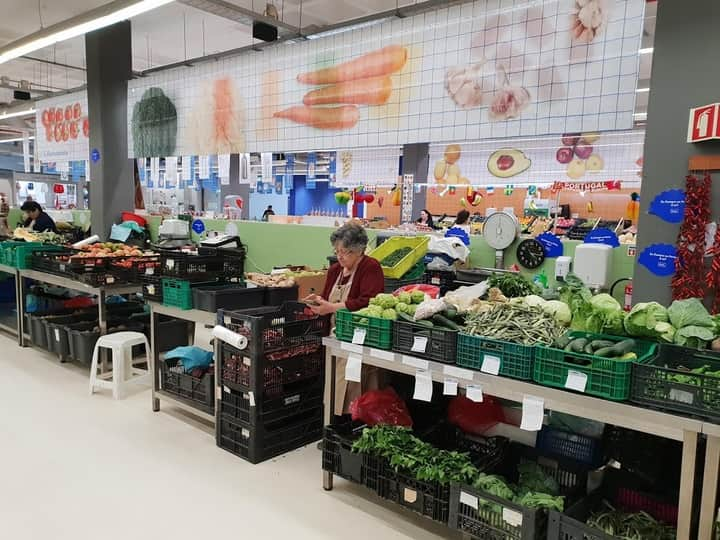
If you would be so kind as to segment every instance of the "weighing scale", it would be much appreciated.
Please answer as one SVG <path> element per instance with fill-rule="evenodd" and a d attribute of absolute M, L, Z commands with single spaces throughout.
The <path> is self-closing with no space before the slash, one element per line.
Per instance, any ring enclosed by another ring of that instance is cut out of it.
<path fill-rule="evenodd" d="M 160 225 L 158 233 L 158 242 L 154 247 L 158 249 L 178 249 L 188 244 L 190 240 L 190 234 L 189 230 L 190 222 L 178 219 L 165 219 Z"/>
<path fill-rule="evenodd" d="M 206 254 L 211 255 L 216 253 L 220 249 L 228 251 L 235 251 L 244 253 L 245 249 L 240 239 L 237 235 L 233 235 L 218 233 L 216 235 L 207 237 L 200 242 L 198 253 L 202 255 Z"/>
<path fill-rule="evenodd" d="M 483 229 L 483 235 L 489 246 L 496 250 L 495 267 L 500 269 L 504 268 L 504 250 L 511 246 L 520 233 L 520 226 L 519 222 L 515 216 L 504 211 L 496 212 L 486 217 Z"/>

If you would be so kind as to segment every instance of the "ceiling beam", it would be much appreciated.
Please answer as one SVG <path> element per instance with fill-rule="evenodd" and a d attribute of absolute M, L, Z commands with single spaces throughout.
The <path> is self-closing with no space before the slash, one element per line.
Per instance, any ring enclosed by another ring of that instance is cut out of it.
<path fill-rule="evenodd" d="M 59 62 L 44 59 L 25 55 L 19 58 L 23 60 L 28 60 L 42 63 L 50 65 L 57 67 L 76 70 L 85 72 L 86 68 L 79 66 L 71 65 Z"/>
<path fill-rule="evenodd" d="M 284 22 L 227 2 L 223 0 L 176 0 L 180 3 L 210 14 L 218 16 L 248 26 L 252 26 L 254 22 L 262 22 L 277 27 L 281 36 L 297 33 L 299 29 Z"/>

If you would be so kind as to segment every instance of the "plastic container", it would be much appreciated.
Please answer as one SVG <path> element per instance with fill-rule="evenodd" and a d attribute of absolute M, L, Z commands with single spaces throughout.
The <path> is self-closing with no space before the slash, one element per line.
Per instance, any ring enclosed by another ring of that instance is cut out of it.
<path fill-rule="evenodd" d="M 201 282 L 216 281 L 223 278 L 224 263 L 222 255 L 196 255 L 179 251 L 166 251 L 161 254 L 162 264 L 161 262 L 162 274 L 166 277 L 172 277 L 188 281 L 197 282 Z"/>
<path fill-rule="evenodd" d="M 494 371 L 494 364 L 499 363 L 499 370 L 498 375 L 524 380 L 531 380 L 533 376 L 533 369 L 535 353 L 535 347 L 531 345 L 524 345 L 471 335 L 460 332 L 457 338 L 457 365 L 480 371 L 487 370 Z"/>
<path fill-rule="evenodd" d="M 603 500 L 608 501 L 615 508 L 624 512 L 646 512 L 658 520 L 669 525 L 676 526 L 678 512 L 677 497 L 672 501 L 660 496 L 643 491 L 641 484 L 632 475 L 619 471 L 607 470 L 604 484 L 596 491 L 567 508 L 564 513 L 553 511 L 549 513 L 548 540 L 617 540 L 619 537 L 608 534 L 596 528 L 587 525 L 586 521 L 593 512 L 608 510 Z"/>
<path fill-rule="evenodd" d="M 28 269 L 32 267 L 32 254 L 36 251 L 40 252 L 43 251 L 50 252 L 62 250 L 61 246 L 43 244 L 39 242 L 19 242 L 9 241 L 0 243 L 0 248 L 2 255 L 3 264 L 21 269 Z"/>
<path fill-rule="evenodd" d="M 648 363 L 634 365 L 632 377 L 631 401 L 645 406 L 688 415 L 716 422 L 720 422 L 720 376 L 689 373 L 690 370 L 707 366 L 707 372 L 720 372 L 720 354 L 705 350 L 695 350 L 687 348 L 667 345 L 660 345 L 659 354 Z"/>
<path fill-rule="evenodd" d="M 83 365 L 90 367 L 95 346 L 101 335 L 100 331 L 69 329 L 68 334 L 70 353 L 70 358 Z M 121 329 L 109 328 L 108 333 L 120 331 L 136 331 L 141 332 L 143 327 L 139 324 L 131 324 L 125 323 Z M 143 349 L 142 345 L 132 350 L 139 351 Z"/>
<path fill-rule="evenodd" d="M 195 309 L 212 312 L 216 312 L 219 309 L 225 309 L 234 310 L 262 307 L 265 293 L 265 289 L 261 287 L 249 287 L 239 284 L 213 284 L 195 287 L 192 291 L 193 305 Z"/>
<path fill-rule="evenodd" d="M 581 377 L 587 377 L 584 393 L 618 401 L 626 400 L 630 396 L 631 378 L 633 367 L 633 361 L 614 360 L 583 353 L 567 352 L 561 349 L 538 345 L 535 350 L 534 381 L 549 387 L 566 388 L 569 372 L 573 371 Z M 658 344 L 635 340 L 636 344 L 637 364 L 647 364 L 656 354 Z M 623 341 L 622 337 L 571 331 L 570 338 L 585 337 L 591 340 L 599 339 L 616 342 Z"/>
<path fill-rule="evenodd" d="M 153 276 L 160 273 L 161 269 L 161 259 L 160 255 L 146 255 L 124 258 L 119 258 L 116 260 L 110 259 L 108 271 L 119 280 L 130 282 L 138 282 L 145 276 Z"/>
<path fill-rule="evenodd" d="M 89 320 L 79 321 L 78 317 L 71 316 L 70 320 L 64 319 L 51 322 L 47 320 L 44 322 L 46 333 L 46 340 L 48 344 L 48 351 L 56 354 L 60 357 L 61 361 L 67 360 L 70 355 L 70 348 L 68 334 L 69 329 L 85 330 L 89 330 L 97 325 L 97 320 Z"/>
<path fill-rule="evenodd" d="M 350 481 L 364 486 L 374 492 L 378 492 L 378 485 L 380 462 L 378 458 L 369 454 L 353 452 L 352 447 L 355 440 L 360 437 L 364 425 L 355 426 L 350 422 L 342 424 L 326 426 L 324 430 L 322 453 L 322 466 L 323 470 L 330 472 Z"/>
<path fill-rule="evenodd" d="M 346 309 L 341 309 L 336 312 L 336 336 L 340 341 L 352 342 L 356 329 L 360 328 L 365 330 L 365 335 L 364 340 L 361 344 L 370 347 L 387 350 L 391 349 L 393 342 L 393 320 L 363 316 L 351 312 Z"/>
<path fill-rule="evenodd" d="M 408 247 L 412 249 L 399 263 L 392 267 L 382 267 L 385 278 L 400 279 L 417 263 L 422 260 L 426 253 L 429 241 L 429 236 L 411 237 L 405 237 L 395 236 L 389 238 L 378 247 L 369 253 L 369 256 L 374 258 L 380 262 L 386 257 L 395 251 L 401 248 Z"/>
<path fill-rule="evenodd" d="M 455 285 L 456 275 L 455 271 L 427 270 L 423 276 L 423 282 L 427 284 L 438 286 L 440 287 L 440 293 L 442 297 L 449 291 L 454 290 L 458 287 Z"/>
<path fill-rule="evenodd" d="M 412 278 L 404 279 L 391 279 L 385 278 L 384 283 L 384 292 L 391 294 L 396 290 L 402 287 L 409 285 L 419 284 L 423 282 L 422 275 L 421 276 Z"/>
<path fill-rule="evenodd" d="M 158 328 L 156 333 L 159 351 L 164 352 L 182 346 L 189 345 L 188 336 L 189 325 L 194 324 L 190 322 L 162 315 L 160 318 Z M 143 313 L 134 315 L 130 317 L 130 322 L 136 322 L 142 325 L 143 333 L 151 340 L 150 313 Z"/>
<path fill-rule="evenodd" d="M 163 277 L 162 281 L 163 297 L 163 305 L 172 307 L 176 307 L 183 310 L 193 309 L 193 287 L 213 284 L 213 282 L 206 282 L 196 283 L 186 280 Z"/>
<path fill-rule="evenodd" d="M 396 472 L 387 461 L 382 460 L 378 482 L 378 495 L 383 498 L 405 507 L 433 520 L 444 524 L 448 523 L 450 499 L 450 484 L 443 485 L 436 481 L 419 481 L 411 473 L 401 470 Z"/>
<path fill-rule="evenodd" d="M 264 288 L 263 306 L 281 306 L 287 302 L 297 302 L 299 286 L 295 285 L 291 287 L 268 287 Z"/>
<path fill-rule="evenodd" d="M 236 391 L 224 386 L 220 399 L 221 413 L 226 417 L 238 421 L 252 424 L 277 422 L 282 419 L 322 407 L 324 380 L 323 376 L 319 375 L 315 378 L 285 385 L 283 395 L 273 396 L 265 395 L 257 399 L 252 391 Z"/>
<path fill-rule="evenodd" d="M 73 312 L 70 310 L 62 310 L 58 312 L 50 314 L 45 313 L 33 314 L 28 314 L 29 322 L 28 329 L 29 327 L 30 340 L 34 346 L 47 350 L 49 347 L 47 334 L 45 328 L 45 321 L 67 316 Z"/>
<path fill-rule="evenodd" d="M 403 354 L 420 357 L 438 362 L 452 364 L 456 363 L 458 331 L 439 328 L 429 328 L 419 324 L 398 320 L 393 322 L 393 345 L 392 350 Z"/>
<path fill-rule="evenodd" d="M 595 467 L 602 465 L 603 457 L 602 440 L 575 433 L 570 432 L 547 426 L 543 426 L 537 437 L 536 446 L 539 451 L 547 455 L 561 457 L 575 460 L 586 464 L 590 466 Z"/>
<path fill-rule="evenodd" d="M 216 440 L 218 446 L 252 463 L 259 463 L 314 442 L 322 437 L 323 426 L 322 422 L 323 408 L 319 408 L 288 417 L 276 422 L 266 423 L 261 423 L 254 425 L 237 421 L 221 414 L 216 426 Z"/>
<path fill-rule="evenodd" d="M 143 217 L 133 213 L 129 212 L 121 212 L 121 221 L 123 222 L 132 221 L 136 223 L 142 227 L 147 227 L 147 220 Z"/>
<path fill-rule="evenodd" d="M 214 414 L 215 407 L 214 376 L 214 368 L 211 367 L 209 371 L 199 378 L 194 377 L 184 371 L 182 367 L 177 365 L 179 359 L 167 359 L 160 362 L 160 385 L 163 390 L 191 402 L 195 406 L 200 410 L 210 414 Z"/>
<path fill-rule="evenodd" d="M 158 275 L 144 275 L 141 279 L 143 298 L 148 301 L 158 302 L 162 302 L 163 298 L 162 280 L 162 276 Z"/>

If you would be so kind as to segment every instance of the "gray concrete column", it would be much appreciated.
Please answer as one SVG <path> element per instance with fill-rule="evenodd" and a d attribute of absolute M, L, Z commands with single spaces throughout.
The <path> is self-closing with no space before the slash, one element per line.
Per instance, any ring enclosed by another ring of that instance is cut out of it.
<path fill-rule="evenodd" d="M 408 144 L 403 146 L 402 174 L 414 174 L 414 184 L 427 184 L 429 161 L 429 143 L 417 143 L 415 144 Z M 414 220 L 418 218 L 421 210 L 425 208 L 427 199 L 427 185 L 422 185 L 419 192 L 414 190 L 412 215 Z"/>
<path fill-rule="evenodd" d="M 90 201 L 93 233 L 105 240 L 109 235 L 112 224 L 118 222 L 122 211 L 132 211 L 134 207 L 134 192 L 133 161 L 128 159 L 127 134 L 127 81 L 132 77 L 131 26 L 129 21 L 124 21 L 111 26 L 86 34 L 85 39 L 87 66 L 88 113 L 90 124 L 89 146 L 91 151 L 90 168 L 91 172 Z M 100 153 L 97 161 L 92 160 L 93 149 Z"/>
<path fill-rule="evenodd" d="M 716 29 L 720 18 L 720 3 L 716 0 L 696 0 L 690 3 L 669 1 L 658 2 L 654 51 L 644 154 L 644 174 L 641 195 L 641 208 L 637 251 L 638 255 L 650 244 L 659 243 L 676 244 L 679 227 L 647 213 L 649 204 L 658 193 L 668 189 L 684 188 L 689 156 L 701 154 L 720 154 L 720 141 L 691 144 L 686 143 L 689 109 L 718 101 L 720 82 L 720 32 Z M 671 300 L 670 278 L 656 277 L 636 260 L 633 285 L 633 303 L 655 300 L 667 305 Z M 720 174 L 714 174 L 712 219 L 717 219 L 720 208 Z"/>

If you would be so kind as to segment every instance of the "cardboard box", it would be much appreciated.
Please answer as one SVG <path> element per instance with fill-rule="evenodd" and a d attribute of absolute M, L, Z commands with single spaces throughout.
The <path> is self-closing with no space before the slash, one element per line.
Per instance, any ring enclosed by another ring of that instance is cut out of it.
<path fill-rule="evenodd" d="M 316 270 L 306 266 L 288 266 L 286 268 L 294 272 L 310 271 L 323 273 L 315 276 L 295 277 L 295 281 L 298 286 L 298 298 L 302 299 L 311 294 L 321 294 L 324 288 L 327 275 L 327 270 Z M 281 270 L 276 268 L 274 271 Z"/>

